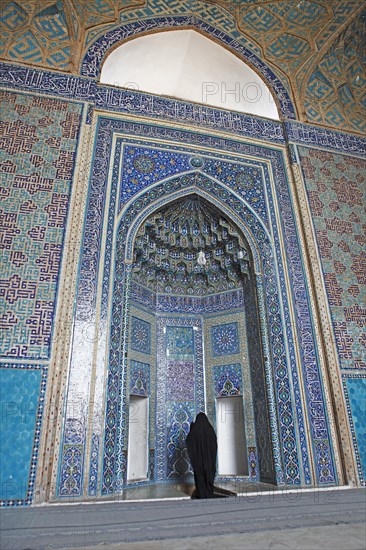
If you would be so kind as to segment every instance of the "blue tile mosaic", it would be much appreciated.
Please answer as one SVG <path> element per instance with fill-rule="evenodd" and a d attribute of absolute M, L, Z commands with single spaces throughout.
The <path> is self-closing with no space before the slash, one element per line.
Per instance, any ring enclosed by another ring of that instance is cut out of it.
<path fill-rule="evenodd" d="M 268 254 L 269 249 L 266 235 L 257 223 L 251 214 L 247 213 L 242 203 L 232 197 L 225 187 L 220 188 L 219 185 L 211 180 L 206 180 L 200 176 L 193 179 L 196 190 L 202 185 L 202 189 L 210 193 L 208 197 L 215 197 L 213 200 L 214 204 L 220 197 L 219 207 L 225 212 L 226 208 L 225 200 L 230 207 L 229 213 L 236 212 L 245 220 L 247 225 L 243 225 L 240 221 L 236 221 L 245 233 L 247 227 L 256 228 L 255 233 L 263 250 L 264 254 Z M 139 223 L 138 213 L 140 209 L 145 208 L 145 217 L 151 211 L 158 208 L 160 197 L 166 196 L 167 190 L 171 193 L 180 189 L 184 190 L 184 186 L 193 185 L 188 176 L 186 179 L 181 178 L 168 183 L 169 190 L 163 185 L 154 186 L 153 195 L 152 197 L 150 190 L 143 194 L 136 203 L 137 208 L 134 206 L 127 209 L 124 216 L 124 227 L 131 227 L 134 222 Z M 289 391 L 284 392 L 283 387 L 284 381 L 282 372 L 283 370 L 283 358 L 275 364 L 279 374 L 277 391 L 279 400 L 284 399 L 287 404 L 283 411 L 284 418 L 285 422 L 283 426 L 283 436 L 285 440 L 284 447 L 284 453 L 291 457 L 291 464 L 288 469 L 288 479 L 301 479 L 294 473 L 293 462 L 294 451 L 296 444 L 296 438 L 289 434 L 288 414 L 291 409 Z M 131 134 L 136 126 L 133 124 L 113 121 L 105 119 L 105 123 L 99 122 L 99 129 L 101 140 L 101 146 L 104 142 L 103 136 L 105 132 L 108 144 L 110 141 L 110 131 L 113 127 L 120 132 L 124 131 Z M 278 161 L 282 156 L 277 152 L 266 149 L 260 149 L 259 155 L 263 156 L 270 159 L 274 170 L 275 177 L 282 180 L 283 178 L 283 163 Z M 231 151 L 243 149 L 246 153 L 254 156 L 258 156 L 258 151 L 255 146 L 248 145 L 242 146 L 237 143 L 228 141 L 226 145 Z M 95 174 L 95 182 L 96 186 L 95 191 L 99 200 L 101 193 L 99 188 L 105 176 L 101 177 L 102 173 L 101 168 L 106 176 L 108 169 L 108 162 L 103 165 L 99 163 L 98 170 Z M 278 300 L 272 290 L 273 284 L 269 284 L 269 273 L 273 272 L 272 267 L 268 272 L 269 263 L 266 268 L 268 274 L 265 279 L 269 285 L 266 294 L 271 297 L 271 316 L 270 323 L 274 322 L 278 313 L 274 315 L 273 300 Z M 291 332 L 292 331 L 290 320 L 286 326 L 288 342 L 287 349 L 294 355 L 292 346 L 293 338 Z M 302 424 L 301 409 L 299 394 L 295 391 L 295 399 L 297 402 L 296 410 L 298 415 L 298 421 L 300 425 Z M 306 452 L 306 443 L 304 440 L 304 431 L 300 431 L 300 437 L 302 438 L 303 462 L 305 463 L 307 459 Z M 125 241 L 122 239 L 118 245 L 118 249 L 122 263 L 122 260 L 125 249 Z M 293 381 L 297 382 L 296 366 L 296 359 L 291 361 Z M 191 133 L 189 139 L 200 144 L 202 136 L 197 142 L 197 134 Z M 157 129 L 149 127 L 147 134 L 151 138 L 153 134 L 158 133 Z M 212 137 L 207 137 L 207 143 L 214 147 L 214 141 Z M 274 340 L 279 350 L 278 343 L 279 335 L 273 335 Z M 95 260 L 90 258 L 87 266 L 92 267 Z M 127 244 L 127 257 L 131 254 L 130 249 L 130 243 Z M 180 132 L 174 131 L 174 138 L 176 141 Z M 247 238 L 252 241 L 251 233 L 246 232 Z M 273 230 L 277 232 L 277 227 L 273 219 Z M 289 451 L 290 438 L 293 450 Z M 274 326 L 280 325 L 281 321 L 277 320 Z M 253 253 L 257 250 L 253 242 Z M 164 132 L 165 138 L 167 135 L 167 131 L 165 128 Z M 93 238 L 99 234 L 94 231 Z M 184 134 L 184 139 L 187 139 L 188 135 Z M 133 239 L 133 231 L 129 233 Z M 277 303 L 275 311 L 279 311 Z M 267 200 L 271 200 L 271 195 L 269 195 Z M 119 331 L 116 325 L 116 335 Z M 285 377 L 285 385 L 288 384 Z M 280 270 L 282 264 L 279 262 Z M 141 126 L 141 131 L 145 128 Z M 222 148 L 224 144 L 220 142 Z M 284 191 L 285 196 L 288 191 Z M 273 273 L 270 277 L 275 277 Z M 285 299 L 285 289 L 283 299 Z M 283 345 L 281 349 L 286 349 Z M 275 233 L 277 242 L 277 233 Z M 153 206 L 150 204 L 154 201 Z"/>
<path fill-rule="evenodd" d="M 293 332 L 287 299 L 283 265 L 279 244 L 279 232 L 283 231 L 289 258 L 290 276 L 294 284 L 294 298 L 298 306 L 295 310 L 298 320 L 299 339 L 307 345 L 301 347 L 304 373 L 311 375 L 313 383 L 306 396 L 310 407 L 316 406 L 322 418 L 319 422 L 311 418 L 311 427 L 315 436 L 314 450 L 316 455 L 317 471 L 320 483 L 333 483 L 335 479 L 329 440 L 329 434 L 318 368 L 308 302 L 301 265 L 301 254 L 298 246 L 287 182 L 284 176 L 283 159 L 280 152 L 273 150 L 227 140 L 216 140 L 212 137 L 174 130 L 170 136 L 178 143 L 188 140 L 197 146 L 204 145 L 212 148 L 216 145 L 231 151 L 258 157 L 270 162 L 273 175 L 276 182 L 279 203 L 282 216 L 282 227 L 278 226 L 274 213 L 271 189 L 267 187 L 266 208 L 270 218 L 283 305 L 279 306 L 276 285 L 276 272 L 266 258 L 263 278 L 269 314 L 269 322 L 273 330 L 270 334 L 270 350 L 275 351 L 274 365 L 276 376 L 276 398 L 280 401 L 281 431 L 281 442 L 284 463 L 288 464 L 285 472 L 288 479 L 296 483 L 311 482 L 311 471 L 308 465 L 307 444 L 302 409 Z M 144 216 L 169 200 L 166 195 L 176 198 L 185 194 L 184 189 L 199 190 L 225 211 L 234 212 L 243 223 L 255 233 L 257 245 L 253 245 L 253 251 L 260 249 L 267 259 L 270 248 L 265 230 L 257 224 L 258 216 L 250 219 L 241 202 L 233 197 L 224 185 L 200 174 L 194 178 L 177 176 L 164 185 L 157 182 L 153 190 L 148 187 L 124 214 L 123 222 L 129 228 L 135 222 L 138 227 L 140 211 L 145 208 Z M 98 137 L 102 149 L 110 143 L 113 132 L 136 134 L 152 139 L 159 136 L 160 129 L 109 119 L 99 120 Z M 92 182 L 98 201 L 103 195 L 104 184 L 109 168 L 108 159 L 100 162 L 93 173 Z M 302 452 L 303 473 L 298 475 L 298 465 L 293 459 L 293 451 L 288 450 L 291 445 L 294 450 L 298 444 L 298 438 Z M 162 297 L 168 307 L 177 307 L 180 298 Z M 126 242 L 123 238 L 118 244 L 120 256 L 122 260 Z M 127 245 L 127 254 L 131 254 L 133 233 Z M 292 382 L 287 378 L 286 363 L 291 369 Z M 117 188 L 119 179 L 113 174 L 113 186 Z M 92 257 L 87 266 L 97 268 Z M 296 419 L 296 427 L 292 420 L 292 406 Z M 288 425 L 292 425 L 293 435 L 289 436 Z M 169 135 L 169 130 L 164 129 L 164 139 Z M 209 165 L 206 159 L 202 169 L 207 169 Z M 286 332 L 286 345 L 282 329 L 282 325 Z M 98 246 L 90 246 L 90 250 L 98 250 Z M 98 239 L 98 230 L 93 237 Z M 108 277 L 106 277 L 106 288 L 108 288 Z M 107 249 L 112 244 L 108 240 Z M 254 261 L 259 261 L 259 255 Z M 283 324 L 281 314 L 285 320 Z"/>
<path fill-rule="evenodd" d="M 150 365 L 147 363 L 142 363 L 138 361 L 132 360 L 130 362 L 130 394 L 135 395 L 148 397 L 150 392 Z"/>
<path fill-rule="evenodd" d="M 124 145 L 122 156 L 122 166 L 120 208 L 143 189 L 165 178 L 179 174 L 192 171 L 192 159 L 199 163 L 200 173 L 206 174 L 227 185 L 242 197 L 258 214 L 268 227 L 268 218 L 265 197 L 265 190 L 270 185 L 268 171 L 264 170 L 260 162 L 254 160 L 242 162 L 227 162 L 227 160 L 205 156 L 193 156 L 182 151 L 177 147 L 173 149 L 163 148 L 132 147 Z"/>
<path fill-rule="evenodd" d="M 92 443 L 90 463 L 89 473 L 88 496 L 96 496 L 98 489 L 98 475 L 99 465 L 98 461 L 99 457 L 100 442 L 100 438 L 98 434 L 92 434 Z"/>
<path fill-rule="evenodd" d="M 132 317 L 131 322 L 131 348 L 134 350 L 139 351 L 146 354 L 150 354 L 151 346 L 151 327 L 150 323 L 136 317 Z"/>
<path fill-rule="evenodd" d="M 238 323 L 229 323 L 231 324 L 226 324 L 215 326 L 211 328 L 211 335 L 212 355 L 217 356 L 234 354 L 238 354 L 240 351 L 240 347 L 238 329 Z"/>
<path fill-rule="evenodd" d="M 344 375 L 343 378 L 347 408 L 350 423 L 359 475 L 362 485 L 366 486 L 366 426 L 365 422 L 366 414 L 366 377 L 363 375 Z"/>
<path fill-rule="evenodd" d="M 0 126 L 0 154 L 2 235 L 0 241 L 3 256 L 0 268 L 0 295 L 1 323 L 4 330 L 0 343 L 0 355 L 13 358 L 46 359 L 50 357 L 53 340 L 53 328 L 60 268 L 71 188 L 76 160 L 83 106 L 79 103 L 6 91 L 1 91 L 0 96 L 1 105 Z"/>
<path fill-rule="evenodd" d="M 258 288 L 262 285 L 265 298 L 260 306 L 263 323 L 268 321 L 269 331 L 266 353 L 273 358 L 273 364 L 266 363 L 265 377 L 275 379 L 274 395 L 256 394 L 256 398 L 278 404 L 279 438 L 275 426 L 271 427 L 278 481 L 297 484 L 317 482 L 324 484 L 336 482 L 328 425 L 301 256 L 281 152 L 202 134 L 110 120 L 98 123 L 90 191 L 90 208 L 86 222 L 77 310 L 77 320 L 88 319 L 94 310 L 102 226 L 107 212 L 114 212 L 118 195 L 124 203 L 156 183 L 156 193 L 148 192 L 144 207 L 150 203 L 152 210 L 162 204 L 164 195 L 176 196 L 190 186 L 205 193 L 220 209 L 224 204 L 254 235 L 252 244 L 259 253 L 256 261 L 263 264 L 263 278 L 258 277 Z M 285 144 L 285 133 L 290 142 L 364 157 L 366 139 L 289 120 L 285 124 L 137 92 L 133 93 L 98 85 L 94 79 L 0 64 L 0 80 L 10 90 L 3 93 L 15 97 L 15 116 L 27 124 L 27 102 L 34 101 L 33 111 L 46 110 L 35 131 L 30 130 L 20 147 L 32 147 L 34 152 L 18 155 L 23 168 L 25 160 L 39 175 L 14 174 L 14 190 L 32 195 L 32 200 L 22 204 L 24 216 L 34 216 L 35 196 L 52 197 L 50 204 L 41 204 L 50 221 L 35 227 L 21 227 L 38 246 L 45 234 L 56 238 L 46 243 L 37 261 L 40 281 L 21 281 L 17 269 L 10 282 L 0 279 L 1 296 L 11 305 L 15 295 L 22 306 L 28 301 L 35 300 L 34 313 L 24 322 L 30 333 L 27 346 L 24 330 L 18 330 L 22 344 L 6 353 L 11 356 L 48 359 L 51 350 L 53 314 L 56 304 L 54 296 L 57 283 L 69 189 L 77 150 L 78 128 L 83 112 L 82 100 L 88 105 L 87 124 L 95 106 L 114 112 L 151 116 L 157 120 L 168 119 L 198 127 L 223 130 L 275 144 Z M 112 319 L 110 366 L 108 381 L 105 441 L 95 432 L 91 437 L 88 495 L 98 495 L 98 465 L 103 452 L 103 493 L 111 492 L 125 483 L 124 416 L 123 405 L 126 401 L 126 340 L 120 340 L 121 333 L 128 334 L 128 324 L 123 309 L 129 296 L 128 272 L 121 264 L 116 270 L 116 293 Z M 24 427 L 29 433 L 19 430 L 18 451 L 24 458 L 13 481 L 9 482 L 11 472 L 5 467 L 5 505 L 32 503 L 46 376 L 46 370 L 32 365 L 14 365 L 0 371 L 7 392 L 27 387 L 24 406 L 32 408 L 33 420 L 24 422 L 21 415 L 14 419 L 16 431 Z M 196 399 L 198 410 L 203 404 L 203 385 L 183 387 L 179 393 L 179 374 L 185 371 L 193 377 L 189 360 L 168 364 L 168 376 L 176 383 L 159 395 L 162 414 L 164 400 L 168 395 L 174 403 L 167 418 L 159 420 L 163 435 L 157 455 L 151 450 L 151 469 L 165 476 L 179 477 L 187 473 L 183 444 L 187 417 L 193 416 L 192 400 Z M 64 429 L 58 492 L 60 496 L 82 496 L 86 425 L 77 419 L 67 419 Z M 174 296 L 151 296 L 134 287 L 140 302 L 161 312 L 193 314 L 223 310 L 244 305 L 244 295 L 238 292 L 202 299 Z M 361 420 L 365 415 L 365 379 L 354 374 L 343 381 L 360 480 L 365 483 L 365 429 Z M 108 312 L 112 249 L 117 244 L 119 260 L 123 259 L 124 245 L 130 245 L 121 234 L 117 243 L 112 240 L 117 221 L 109 214 L 107 225 L 101 318 L 105 321 Z M 58 130 L 49 138 L 47 158 L 59 180 L 51 196 L 39 149 L 45 141 L 38 142 L 42 131 L 49 131 L 50 125 Z M 123 138 L 116 141 L 113 167 L 109 155 L 114 133 L 141 136 L 154 144 L 155 138 L 170 141 L 169 147 L 155 148 L 156 158 L 151 157 L 153 149 Z M 258 67 L 279 92 L 285 117 L 294 118 L 289 99 L 277 78 L 265 65 Z M 12 159 L 25 126 L 10 127 L 5 119 L 6 140 L 1 143 Z M 118 171 L 123 147 L 136 150 L 129 186 L 120 183 L 128 180 L 126 173 Z M 337 344 L 344 360 L 352 356 L 352 343 L 345 326 L 337 325 Z M 303 406 L 307 406 L 317 480 L 313 480 L 309 464 Z M 292 327 L 283 267 L 287 261 L 298 326 Z M 234 371 L 215 388 L 217 392 L 236 392 L 240 387 Z M 254 479 L 258 468 L 263 470 L 263 459 L 253 446 L 249 450 L 251 475 Z M 302 403 L 295 343 L 298 338 L 307 402 Z M 275 215 L 269 173 L 263 165 L 271 164 L 282 226 Z M 346 308 L 345 315 L 358 325 L 365 315 L 362 308 Z M 260 358 L 253 356 L 253 379 L 264 388 L 264 376 L 260 372 Z M 12 250 L 11 262 L 20 269 L 27 264 L 23 250 Z M 137 200 L 123 219 L 128 226 L 142 210 Z M 262 159 L 243 166 L 231 160 L 236 153 Z M 194 156 L 171 145 L 173 141 L 192 144 L 199 152 Z M 191 180 L 178 179 L 184 172 L 194 172 L 205 175 L 194 187 Z M 333 278 L 328 277 L 326 283 L 332 292 L 331 299 L 343 300 Z M 137 392 L 148 387 L 147 380 L 133 374 L 133 387 Z M 249 52 L 223 34 L 219 38 L 245 56 Z M 151 20 L 159 28 L 180 23 L 186 19 Z M 149 345 L 141 337 L 136 351 L 149 354 L 151 349 L 149 328 Z M 363 280 L 363 257 L 361 253 L 354 263 L 358 277 Z M 35 291 L 50 293 L 51 298 L 42 302 L 36 298 Z M 288 258 L 281 257 L 279 236 L 284 238 Z M 163 451 L 169 442 L 169 457 L 162 473 Z M 2 165 L 3 173 L 12 174 L 12 163 L 7 160 Z M 326 229 L 340 234 L 342 227 L 335 221 Z M 244 200 L 254 214 L 248 216 L 237 197 Z M 47 95 L 33 99 L 30 95 L 17 92 L 23 90 Z M 110 198 L 106 194 L 109 169 L 112 173 Z M 227 150 L 227 158 L 218 158 L 214 150 Z M 107 48 L 121 31 L 117 29 L 116 34 L 107 36 Z M 177 354 L 190 346 L 174 343 Z M 12 316 L 4 318 L 11 330 L 15 327 Z M 297 162 L 296 149 L 291 147 L 291 162 Z M 319 198 L 311 197 L 316 208 L 323 208 Z M 139 33 L 146 23 L 138 21 L 134 30 Z M 215 36 L 218 31 L 206 25 L 206 31 Z M 159 183 L 168 176 L 178 178 L 171 182 Z M 30 389 L 25 382 L 25 371 L 31 378 Z M 334 269 L 340 274 L 343 266 L 337 261 Z M 198 363 L 197 379 L 204 379 Z M 190 23 L 200 26 L 201 22 L 195 17 Z M 356 213 L 352 213 L 352 222 L 358 224 Z M 347 292 L 357 294 L 356 284 Z M 320 241 L 325 250 L 330 240 Z M 21 385 L 8 381 L 18 377 Z M 9 140 L 15 127 L 15 142 Z M 365 345 L 361 339 L 357 343 L 358 349 Z M 62 185 L 67 186 L 67 193 L 61 193 Z M 193 351 L 200 354 L 195 340 Z M 223 345 L 216 343 L 216 349 L 222 351 Z M 273 270 L 271 253 L 277 265 Z M 365 368 L 359 360 L 356 368 Z M 268 320 L 262 313 L 268 309 Z M 23 374 L 2 374 L 6 371 Z M 9 436 L 8 424 L 4 433 Z"/>
<path fill-rule="evenodd" d="M 33 493 L 35 478 L 35 468 L 39 442 L 39 436 L 42 414 L 39 409 L 40 401 L 40 395 L 43 403 L 44 386 L 42 389 L 43 375 L 42 369 L 34 367 L 17 368 L 13 365 L 13 368 L 0 368 L 0 394 L 1 416 L 0 445 L 1 451 L 0 486 L 0 499 L 5 505 L 30 503 Z"/>
<path fill-rule="evenodd" d="M 231 364 L 213 367 L 214 377 L 215 395 L 218 397 L 227 397 L 232 396 L 241 395 L 243 391 L 242 380 L 241 368 L 241 364 L 235 363 L 236 364 Z"/>
<path fill-rule="evenodd" d="M 193 329 L 192 327 L 168 326 L 166 328 L 166 336 L 167 348 L 169 351 L 169 357 L 182 358 L 187 355 L 191 355 L 194 354 L 194 348 Z"/>

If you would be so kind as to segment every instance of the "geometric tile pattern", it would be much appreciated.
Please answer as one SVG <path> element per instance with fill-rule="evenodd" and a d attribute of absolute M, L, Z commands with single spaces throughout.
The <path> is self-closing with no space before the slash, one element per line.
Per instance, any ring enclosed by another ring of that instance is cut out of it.
<path fill-rule="evenodd" d="M 355 453 L 359 476 L 362 485 L 366 486 L 366 427 L 365 423 L 366 411 L 366 377 L 359 375 L 343 375 L 343 384 L 349 418 Z"/>
<path fill-rule="evenodd" d="M 213 368 L 214 376 L 215 394 L 219 397 L 226 397 L 238 395 L 242 394 L 242 385 L 241 364 L 231 364 L 229 365 L 217 366 Z"/>
<path fill-rule="evenodd" d="M 66 69 L 68 65 L 70 56 L 70 38 L 65 15 L 60 3 L 52 2 L 42 2 L 30 2 L 19 4 L 15 2 L 7 2 L 0 12 L 0 30 L 4 49 L 7 59 L 21 63 L 25 63 L 59 69 Z"/>
<path fill-rule="evenodd" d="M 117 243 L 113 242 L 113 218 L 118 199 L 119 172 L 113 169 L 119 165 L 120 155 L 116 141 L 116 163 L 111 167 L 108 153 L 114 132 L 126 142 L 132 139 L 119 136 L 134 134 L 134 143 L 142 143 L 144 137 L 151 142 L 162 137 L 180 146 L 187 141 L 196 146 L 196 151 L 206 147 L 205 156 L 209 155 L 208 150 L 230 149 L 231 158 L 234 153 L 268 161 L 272 167 L 283 223 L 283 234 L 289 254 L 290 277 L 296 287 L 294 294 L 299 326 L 298 335 L 313 350 L 313 345 L 310 319 L 303 275 L 281 152 L 275 149 L 198 133 L 133 123 L 111 118 L 99 119 L 98 133 L 95 145 L 95 157 L 99 160 L 92 165 L 88 211 L 98 212 L 98 224 L 88 217 L 84 239 L 86 244 L 81 262 L 80 283 L 90 290 L 88 298 L 93 305 L 99 258 L 101 228 L 106 227 L 105 271 L 103 275 L 103 283 L 108 290 L 111 257 L 115 257 L 116 265 L 110 340 L 110 366 L 108 382 L 106 436 L 103 452 L 103 487 L 109 492 L 115 474 L 123 470 L 122 451 L 126 442 L 123 433 L 123 414 L 122 407 L 125 402 L 126 376 L 124 368 L 125 323 L 123 312 L 129 291 L 129 266 L 123 266 L 124 254 L 131 258 L 131 245 L 127 238 L 127 229 L 135 227 L 141 213 L 147 216 L 162 205 L 174 193 L 175 198 L 182 196 L 195 184 L 195 189 L 206 196 L 224 212 L 234 212 L 244 233 L 248 227 L 255 238 L 263 260 L 263 278 L 257 288 L 262 284 L 263 295 L 261 309 L 268 312 L 268 317 L 263 319 L 269 329 L 268 356 L 273 359 L 274 387 L 268 389 L 271 406 L 278 402 L 279 438 L 272 424 L 271 429 L 274 440 L 276 469 L 283 460 L 283 480 L 289 483 L 301 484 L 300 462 L 298 452 L 302 453 L 302 464 L 308 460 L 306 436 L 301 427 L 303 423 L 301 398 L 298 389 L 297 361 L 295 356 L 293 341 L 294 328 L 291 324 L 283 273 L 283 260 L 279 248 L 275 264 L 269 238 L 259 217 L 240 197 L 214 177 L 180 175 L 152 186 L 140 193 L 123 213 Z M 314 381 L 314 393 L 306 395 L 310 409 L 314 399 L 317 403 L 319 416 L 315 422 L 310 417 L 311 427 L 318 446 L 314 450 L 320 483 L 335 482 L 328 431 L 316 358 L 301 347 L 304 372 L 310 371 Z M 165 434 L 164 442 L 159 443 L 155 462 L 157 475 L 165 479 L 167 463 L 162 471 L 160 466 L 166 458 L 166 415 L 166 409 L 162 406 L 157 411 L 158 430 Z M 267 187 L 266 204 L 274 242 L 279 243 L 279 230 L 273 204 L 270 180 Z M 108 175 L 112 175 L 108 208 L 104 212 Z M 112 297 L 106 292 L 102 298 L 102 308 L 111 303 Z M 168 326 L 187 327 L 187 319 L 183 318 Z M 159 376 L 166 372 L 166 356 L 161 366 L 158 362 Z M 160 403 L 166 405 L 166 387 L 159 397 Z M 139 169 L 147 170 L 149 163 L 144 160 Z M 270 374 L 271 365 L 265 364 L 266 376 Z M 295 422 L 300 426 L 299 432 L 295 431 Z M 170 358 L 184 362 L 187 358 Z"/>
<path fill-rule="evenodd" d="M 239 353 L 239 348 L 238 323 L 231 323 L 229 324 L 220 325 L 212 327 L 211 331 L 211 335 L 212 355 L 217 356 L 233 354 Z"/>
<path fill-rule="evenodd" d="M 346 369 L 366 369 L 365 353 L 366 349 L 366 255 L 365 251 L 366 235 L 364 208 L 366 201 L 366 162 L 360 159 L 312 149 L 300 148 L 301 162 L 316 234 L 317 242 L 323 269 L 325 285 L 332 314 L 334 330 L 341 368 Z"/>
<path fill-rule="evenodd" d="M 131 360 L 130 371 L 130 395 L 136 395 L 148 397 L 150 392 L 150 364 L 142 363 L 137 361 Z"/>
<path fill-rule="evenodd" d="M 1 459 L 0 482 L 0 506 L 11 506 L 31 504 L 35 486 L 36 471 L 47 374 L 47 369 L 36 365 L 14 364 L 2 364 L 0 370 L 0 395 L 1 415 L 0 422 L 1 426 L 0 437 Z"/>
<path fill-rule="evenodd" d="M 239 28 L 254 39 L 265 48 L 267 58 L 271 63 L 281 67 L 289 75 L 301 66 L 312 52 L 313 38 L 330 20 L 330 16 L 326 6 L 316 2 L 308 1 L 303 5 L 292 3 L 284 9 L 284 4 L 275 2 L 258 2 L 254 3 L 246 2 L 240 2 L 238 20 Z"/>
<path fill-rule="evenodd" d="M 0 275 L 0 301 L 1 307 L 0 326 L 4 334 L 0 346 L 0 354 L 4 356 L 37 359 L 49 358 L 52 340 L 52 330 L 63 240 L 76 152 L 82 105 L 56 99 L 37 97 L 9 92 L 1 92 L 0 99 L 2 105 L 0 125 L 0 156 L 1 192 L 0 223 L 2 231 L 0 241 L 3 257 Z"/>
<path fill-rule="evenodd" d="M 314 68 L 309 78 L 305 94 L 305 107 L 307 117 L 310 123 L 317 123 L 339 128 L 343 130 L 364 134 L 366 129 L 365 112 L 366 65 L 364 55 L 365 18 L 366 12 L 363 12 L 341 33 L 319 62 Z"/>
<path fill-rule="evenodd" d="M 169 351 L 169 357 L 173 356 L 177 359 L 183 358 L 187 355 L 191 355 L 194 354 L 194 333 L 192 327 L 167 326 L 166 332 L 166 336 L 167 348 Z"/>
<path fill-rule="evenodd" d="M 150 354 L 151 346 L 151 324 L 136 317 L 132 317 L 131 322 L 131 347 L 132 349 L 146 354 Z"/>

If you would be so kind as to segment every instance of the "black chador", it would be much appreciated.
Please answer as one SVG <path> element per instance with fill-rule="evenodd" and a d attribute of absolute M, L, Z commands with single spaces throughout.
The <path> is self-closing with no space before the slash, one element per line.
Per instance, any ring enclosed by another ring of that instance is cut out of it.
<path fill-rule="evenodd" d="M 215 432 L 207 417 L 204 413 L 199 413 L 196 418 L 196 421 L 191 423 L 190 431 L 186 439 L 186 444 L 191 463 L 193 468 L 196 490 L 194 494 L 194 498 L 214 498 L 214 481 L 216 470 L 217 440 Z"/>

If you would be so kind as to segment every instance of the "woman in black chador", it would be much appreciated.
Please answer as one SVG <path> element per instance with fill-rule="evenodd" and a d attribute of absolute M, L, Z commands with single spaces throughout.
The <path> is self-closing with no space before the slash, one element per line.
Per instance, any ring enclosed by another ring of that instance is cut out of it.
<path fill-rule="evenodd" d="M 216 470 L 217 440 L 215 432 L 206 415 L 201 412 L 196 416 L 196 421 L 191 423 L 190 431 L 186 439 L 186 444 L 188 452 L 193 469 L 196 488 L 193 498 L 214 498 L 214 481 Z"/>

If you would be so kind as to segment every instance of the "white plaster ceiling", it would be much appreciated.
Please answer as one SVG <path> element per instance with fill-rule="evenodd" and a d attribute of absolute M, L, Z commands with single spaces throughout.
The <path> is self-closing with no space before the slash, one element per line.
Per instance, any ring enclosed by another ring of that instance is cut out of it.
<path fill-rule="evenodd" d="M 209 105 L 225 109 L 247 113 L 278 120 L 278 112 L 270 90 L 259 76 L 251 68 L 230 52 L 204 36 L 192 30 L 181 30 L 155 33 L 128 41 L 117 48 L 108 56 L 102 68 L 100 81 L 104 83 Z"/>

